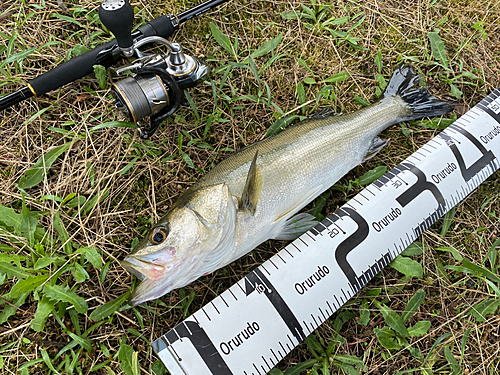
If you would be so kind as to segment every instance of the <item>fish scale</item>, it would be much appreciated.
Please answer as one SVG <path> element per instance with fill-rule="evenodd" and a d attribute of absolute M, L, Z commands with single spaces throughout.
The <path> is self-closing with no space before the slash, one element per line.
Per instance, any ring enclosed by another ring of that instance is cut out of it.
<path fill-rule="evenodd" d="M 173 375 L 263 375 L 272 369 L 288 353 L 327 319 L 436 221 L 473 191 L 500 167 L 500 90 L 495 90 L 453 124 L 379 179 L 364 189 L 347 203 L 206 305 L 154 342 L 153 349 Z"/>

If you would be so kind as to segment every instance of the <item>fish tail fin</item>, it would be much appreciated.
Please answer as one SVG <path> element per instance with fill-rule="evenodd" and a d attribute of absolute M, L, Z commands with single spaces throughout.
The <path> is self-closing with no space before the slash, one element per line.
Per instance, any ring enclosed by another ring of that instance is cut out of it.
<path fill-rule="evenodd" d="M 390 80 L 381 98 L 382 99 L 395 96 L 399 96 L 408 104 L 410 111 L 407 116 L 397 121 L 405 121 L 427 117 L 439 116 L 450 112 L 454 109 L 453 105 L 430 94 L 426 88 L 420 88 L 416 87 L 421 79 L 420 75 L 416 73 L 411 65 L 407 64 L 402 64 L 397 67 Z"/>

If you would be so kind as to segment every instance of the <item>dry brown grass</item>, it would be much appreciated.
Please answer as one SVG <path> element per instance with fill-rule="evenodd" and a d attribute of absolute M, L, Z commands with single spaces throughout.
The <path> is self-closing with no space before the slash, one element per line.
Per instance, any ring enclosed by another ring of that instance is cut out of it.
<path fill-rule="evenodd" d="M 177 151 L 178 134 L 183 130 L 194 137 L 202 137 L 205 122 L 196 123 L 192 110 L 187 104 L 155 134 L 148 146 L 130 129 L 106 129 L 90 132 L 91 127 L 116 118 L 109 89 L 99 90 L 96 79 L 90 76 L 36 100 L 26 101 L 0 114 L 0 204 L 20 211 L 21 195 L 16 186 L 25 170 L 47 151 L 72 139 L 51 131 L 50 127 L 65 129 L 81 137 L 54 165 L 41 185 L 29 190 L 26 202 L 31 209 L 49 212 L 40 219 L 43 226 L 53 232 L 52 217 L 58 207 L 53 201 L 40 199 L 44 195 L 65 196 L 75 193 L 90 197 L 108 190 L 109 194 L 86 215 L 73 215 L 77 210 L 61 210 L 61 218 L 73 242 L 101 249 L 104 262 L 110 261 L 109 272 L 101 284 L 97 270 L 89 268 L 90 278 L 77 289 L 92 309 L 119 296 L 129 289 L 133 279 L 117 262 L 129 253 L 132 239 L 143 236 L 149 225 L 161 216 L 176 198 L 216 162 L 229 154 L 224 148 L 239 149 L 260 139 L 275 119 L 272 108 L 246 101 L 230 104 L 220 99 L 218 110 L 230 122 L 213 124 L 205 141 L 214 146 L 214 151 L 188 146 L 186 136 L 183 148 L 197 168 L 191 168 L 179 157 L 162 161 Z M 287 114 L 300 106 L 296 93 L 296 85 L 312 75 L 298 63 L 298 58 L 305 60 L 319 80 L 342 71 L 351 72 L 351 79 L 335 85 L 335 97 L 328 104 L 340 112 L 353 112 L 359 107 L 353 96 L 375 101 L 375 57 L 379 49 L 383 54 L 383 75 L 388 78 L 398 61 L 406 57 L 419 58 L 417 64 L 432 92 L 453 101 L 460 116 L 500 84 L 500 45 L 499 2 L 479 0 L 418 1 L 337 1 L 330 12 L 337 17 L 364 11 L 367 19 L 351 33 L 358 38 L 363 49 L 354 49 L 345 42 L 337 43 L 328 33 L 306 27 L 306 21 L 283 20 L 279 13 L 300 10 L 301 1 L 243 1 L 230 3 L 185 25 L 173 38 L 187 49 L 206 59 L 213 68 L 232 60 L 210 35 L 209 21 L 214 22 L 231 39 L 238 37 L 241 51 L 253 49 L 282 32 L 283 40 L 276 52 L 287 55 L 268 68 L 260 79 L 270 85 L 273 101 Z M 490 213 L 500 213 L 498 194 L 500 175 L 496 173 L 459 206 L 449 232 L 440 237 L 441 223 L 435 225 L 420 239 L 428 248 L 420 259 L 424 267 L 424 278 L 402 284 L 396 270 L 386 269 L 361 292 L 360 299 L 372 288 L 381 287 L 386 291 L 400 285 L 399 291 L 387 296 L 392 310 L 401 311 L 409 298 L 419 289 L 425 289 L 427 298 L 411 322 L 430 319 L 432 326 L 427 335 L 412 342 L 426 356 L 437 338 L 446 333 L 452 334 L 447 343 L 458 357 L 464 332 L 471 328 L 462 365 L 466 374 L 492 375 L 500 373 L 499 314 L 491 315 L 482 324 L 466 313 L 469 305 L 493 296 L 482 282 L 467 286 L 468 276 L 450 271 L 443 277 L 436 265 L 459 264 L 448 254 L 432 249 L 450 245 L 479 265 L 500 233 L 500 220 Z M 33 2 L 4 1 L 0 6 L 0 37 L 5 45 L 15 33 L 14 53 L 54 41 L 61 42 L 37 51 L 23 61 L 22 66 L 11 64 L 2 68 L 10 78 L 0 75 L 0 86 L 3 93 L 11 92 L 30 79 L 63 61 L 69 49 L 77 43 L 88 43 L 89 36 L 100 28 L 83 16 L 76 18 L 86 29 L 53 17 L 52 13 L 67 14 L 53 1 L 46 1 L 43 9 L 34 9 Z M 156 359 L 149 345 L 126 329 L 135 329 L 151 342 L 183 320 L 178 291 L 173 291 L 158 302 L 147 302 L 148 308 L 137 308 L 144 322 L 143 327 L 132 309 L 124 310 L 93 332 L 94 351 L 81 355 L 83 373 L 107 359 L 98 342 L 108 347 L 112 355 L 118 350 L 121 336 L 138 352 L 142 373 L 150 374 L 150 366 Z M 41 356 L 40 350 L 46 350 L 53 358 L 70 337 L 51 316 L 43 332 L 37 334 L 28 327 L 38 305 L 29 299 L 0 329 L 0 348 L 14 341 L 15 345 L 3 352 L 5 374 L 15 374 L 20 365 Z M 419 366 L 421 362 L 405 351 L 389 353 L 376 340 L 373 329 L 385 325 L 375 306 L 371 305 L 372 320 L 366 329 L 354 319 L 348 321 L 340 333 L 347 341 L 337 352 L 366 357 L 364 374 L 391 374 Z M 283 247 L 283 242 L 272 241 L 264 244 L 244 258 L 186 287 L 186 296 L 193 290 L 197 295 L 188 311 L 194 312 Z M 376 158 L 352 171 L 341 183 L 345 183 L 378 165 L 395 166 L 438 132 L 415 125 L 409 126 L 410 136 L 405 138 L 399 127 L 390 128 L 383 136 L 393 140 Z M 464 94 L 460 100 L 450 97 L 450 87 L 442 81 L 444 69 L 430 64 L 430 48 L 427 35 L 441 19 L 446 19 L 438 28 L 454 67 L 449 78 L 457 74 L 460 60 L 464 71 L 473 72 L 483 80 L 478 86 L 459 85 Z M 188 2 L 140 1 L 132 2 L 138 11 L 137 19 L 148 20 L 168 12 L 179 13 L 195 4 Z M 203 120 L 215 110 L 210 85 L 201 84 L 190 93 Z M 257 84 L 250 70 L 234 69 L 227 82 L 239 93 L 255 93 Z M 299 346 L 278 366 L 283 369 L 311 357 L 305 346 Z M 119 173 L 136 154 L 137 145 L 143 145 L 155 153 L 144 153 L 125 176 Z M 346 201 L 342 193 L 333 191 L 324 213 L 329 213 Z M 97 8 L 97 1 L 64 1 L 67 7 Z M 328 342 L 332 336 L 332 328 L 327 321 L 316 332 Z M 321 86 L 306 85 L 306 101 L 313 100 Z M 473 25 L 483 20 L 487 41 L 482 41 Z M 446 364 L 441 347 L 436 352 L 434 369 Z M 78 318 L 84 330 L 94 323 L 81 313 Z M 30 368 L 33 374 L 47 373 L 48 369 L 40 364 Z M 0 285 L 0 294 L 8 293 L 13 284 L 12 280 Z M 345 308 L 358 315 L 358 299 Z M 41 109 L 51 108 L 32 121 L 25 121 Z M 108 366 L 120 374 L 118 361 L 114 359 Z M 71 319 L 67 314 L 63 322 L 71 330 Z M 310 103 L 304 110 L 308 115 L 315 103 Z M 258 68 L 266 59 L 256 61 Z M 220 75 L 212 74 L 213 79 L 220 80 Z M 227 85 L 224 93 L 232 95 Z M 87 94 L 85 86 L 95 91 Z"/>

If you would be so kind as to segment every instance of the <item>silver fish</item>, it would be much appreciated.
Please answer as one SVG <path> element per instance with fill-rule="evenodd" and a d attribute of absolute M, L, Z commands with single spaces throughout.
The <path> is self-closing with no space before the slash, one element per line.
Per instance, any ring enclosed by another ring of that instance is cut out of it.
<path fill-rule="evenodd" d="M 320 194 L 326 190 L 357 165 L 375 155 L 387 142 L 376 136 L 391 125 L 408 120 L 445 114 L 453 109 L 451 105 L 429 94 L 426 88 L 415 88 L 420 78 L 409 65 L 402 65 L 397 68 L 379 101 L 352 114 L 308 119 L 274 136 L 252 145 L 232 155 L 217 165 L 182 195 L 150 232 L 122 262 L 123 266 L 142 281 L 129 298 L 129 304 L 133 306 L 162 296 L 172 290 L 181 287 L 238 259 L 268 239 L 294 239 L 315 225 L 314 217 L 306 213 L 295 214 Z"/>

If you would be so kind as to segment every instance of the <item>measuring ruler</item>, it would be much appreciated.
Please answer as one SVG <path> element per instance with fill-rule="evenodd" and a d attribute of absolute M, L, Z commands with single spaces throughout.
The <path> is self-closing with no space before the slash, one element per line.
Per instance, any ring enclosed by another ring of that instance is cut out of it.
<path fill-rule="evenodd" d="M 367 187 L 343 206 L 202 308 L 153 343 L 153 348 L 172 375 L 262 375 L 267 373 L 289 352 L 325 321 L 382 269 L 386 266 L 444 214 L 462 200 L 499 168 L 500 146 L 500 89 L 497 89 L 445 130 L 385 175 Z"/>

